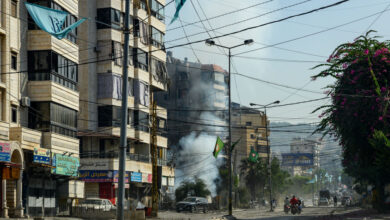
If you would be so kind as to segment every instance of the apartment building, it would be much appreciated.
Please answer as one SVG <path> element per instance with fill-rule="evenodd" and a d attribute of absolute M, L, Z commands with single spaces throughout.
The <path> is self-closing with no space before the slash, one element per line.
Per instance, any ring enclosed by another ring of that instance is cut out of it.
<path fill-rule="evenodd" d="M 298 138 L 293 138 L 290 144 L 290 153 L 282 153 L 282 167 L 289 172 L 292 176 L 297 175 L 311 175 L 313 170 L 320 167 L 320 151 L 323 146 L 321 141 L 309 138 L 304 138 L 296 137 Z"/>
<path fill-rule="evenodd" d="M 259 157 L 264 159 L 265 161 L 268 157 L 268 151 L 266 130 L 265 126 L 266 121 L 269 125 L 269 122 L 264 112 L 238 104 L 239 103 L 232 103 L 232 140 L 235 141 L 240 140 L 235 147 L 232 156 L 233 164 L 233 168 L 236 173 L 240 173 L 240 167 L 242 159 L 248 158 L 251 151 L 256 151 Z M 271 134 L 268 128 L 268 136 Z"/>
<path fill-rule="evenodd" d="M 84 60 L 93 61 L 86 65 L 79 66 L 80 113 L 78 120 L 78 132 L 80 139 L 80 155 L 81 159 L 80 174 L 80 179 L 85 181 L 85 196 L 110 199 L 115 205 L 117 196 L 119 162 L 118 160 L 120 129 L 121 120 L 127 120 L 127 138 L 128 144 L 126 158 L 126 183 L 125 198 L 129 200 L 136 199 L 143 202 L 146 206 L 151 207 L 152 166 L 151 159 L 151 99 L 157 91 L 165 91 L 167 87 L 166 54 L 164 50 L 164 34 L 166 30 L 163 7 L 166 0 L 149 0 L 151 14 L 149 18 L 145 0 L 132 1 L 130 12 L 130 34 L 128 79 L 122 78 L 124 37 L 122 31 L 124 23 L 125 1 L 121 0 L 79 0 L 80 16 L 92 18 L 92 22 L 86 22 L 80 26 L 80 38 L 89 40 L 80 42 L 80 56 Z M 167 111 L 158 104 L 157 111 L 158 184 L 162 193 L 173 192 L 174 180 L 174 170 L 166 161 L 167 147 Z M 127 95 L 128 103 L 128 119 L 121 119 L 120 113 L 122 95 Z M 122 80 L 128 80 L 129 88 L 127 94 L 122 94 Z"/>
<path fill-rule="evenodd" d="M 72 31 L 65 39 L 60 40 L 39 29 L 28 15 L 23 0 L 2 0 L 0 4 L 0 60 L 1 68 L 0 97 L 0 165 L 2 182 L 1 195 L 1 213 L 3 217 L 44 216 L 54 216 L 63 211 L 69 211 L 67 199 L 83 197 L 82 193 L 75 193 L 74 188 L 83 189 L 83 184 L 76 180 L 79 163 L 79 141 L 77 137 L 77 115 L 79 111 L 78 73 L 79 49 L 77 37 L 77 30 Z M 30 3 L 34 3 L 51 8 L 66 11 L 71 14 L 66 21 L 65 26 L 75 23 L 78 16 L 78 1 L 52 0 L 29 0 Z"/>
<path fill-rule="evenodd" d="M 158 93 L 156 97 L 159 103 L 164 107 L 168 109 L 168 145 L 171 147 L 179 147 L 176 149 L 172 149 L 173 153 L 177 153 L 180 149 L 179 143 L 180 139 L 193 132 L 199 133 L 203 132 L 212 135 L 219 136 L 225 140 L 227 136 L 228 105 L 227 94 L 228 91 L 226 83 L 227 77 L 227 72 L 219 66 L 214 64 L 202 64 L 198 62 L 190 62 L 186 57 L 183 61 L 174 57 L 170 50 L 167 57 L 167 67 L 170 81 L 170 85 L 167 91 Z"/>

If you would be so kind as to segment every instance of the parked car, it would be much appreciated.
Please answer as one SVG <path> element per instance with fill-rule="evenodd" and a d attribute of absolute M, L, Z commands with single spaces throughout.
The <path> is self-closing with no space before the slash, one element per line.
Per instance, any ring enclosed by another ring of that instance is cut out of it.
<path fill-rule="evenodd" d="M 328 206 L 329 204 L 329 200 L 326 198 L 320 198 L 318 204 L 320 206 Z"/>
<path fill-rule="evenodd" d="M 79 201 L 78 207 L 80 207 L 84 209 L 92 209 L 97 210 L 108 211 L 115 210 L 116 208 L 111 202 L 111 201 L 107 199 L 93 198 L 87 198 L 89 199 L 84 199 Z"/>
<path fill-rule="evenodd" d="M 176 205 L 176 210 L 177 212 L 186 211 L 194 212 L 198 211 L 202 211 L 205 213 L 207 212 L 209 208 L 207 199 L 202 197 L 188 197 L 182 201 L 178 202 Z"/>

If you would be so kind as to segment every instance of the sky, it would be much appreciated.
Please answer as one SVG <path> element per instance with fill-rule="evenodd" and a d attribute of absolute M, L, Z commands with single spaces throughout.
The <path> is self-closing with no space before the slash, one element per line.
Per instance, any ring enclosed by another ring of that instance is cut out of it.
<path fill-rule="evenodd" d="M 384 41 L 390 37 L 390 30 L 388 24 L 390 17 L 389 11 L 378 13 L 390 8 L 390 0 L 350 0 L 343 4 L 307 15 L 268 25 L 215 40 L 217 44 L 221 44 L 229 47 L 240 44 L 246 39 L 253 39 L 255 43 L 248 46 L 243 46 L 233 49 L 232 73 L 238 73 L 265 81 L 286 85 L 297 89 L 293 89 L 277 86 L 247 78 L 236 74 L 232 74 L 232 101 L 240 103 L 247 106 L 251 103 L 266 104 L 279 100 L 283 104 L 305 101 L 325 97 L 324 93 L 326 85 L 333 83 L 332 79 L 319 79 L 313 82 L 310 77 L 319 72 L 319 68 L 313 71 L 312 67 L 325 61 L 336 47 L 342 43 L 351 42 L 357 37 L 365 33 L 368 28 L 378 31 L 375 35 L 382 36 Z M 167 31 L 165 37 L 166 47 L 208 38 L 212 36 L 224 34 L 287 17 L 334 3 L 340 0 L 222 0 L 187 0 L 180 13 L 179 19 L 168 26 L 175 10 L 174 4 L 168 5 L 165 12 L 166 17 Z M 292 123 L 314 123 L 319 121 L 318 113 L 310 113 L 316 108 L 331 101 L 328 99 L 303 104 L 277 107 L 267 109 L 267 114 L 272 122 L 286 121 Z M 228 64 L 227 51 L 216 47 L 210 47 L 202 43 L 192 44 L 193 51 L 190 46 L 169 49 L 174 57 L 182 59 L 186 57 L 193 62 L 199 60 L 202 64 L 211 63 L 220 65 L 227 70 Z M 357 19 L 361 20 L 327 31 L 275 46 L 249 52 L 251 50 L 297 38 L 351 22 Z M 199 16 L 202 20 L 226 13 L 230 14 L 206 21 L 186 26 L 186 24 L 199 21 Z M 195 35 L 194 34 L 205 31 L 204 27 L 217 30 Z M 253 5 L 253 7 L 237 12 L 236 11 Z M 239 21 L 255 17 L 256 18 L 243 22 Z M 229 24 L 234 24 L 223 28 L 218 28 Z"/>

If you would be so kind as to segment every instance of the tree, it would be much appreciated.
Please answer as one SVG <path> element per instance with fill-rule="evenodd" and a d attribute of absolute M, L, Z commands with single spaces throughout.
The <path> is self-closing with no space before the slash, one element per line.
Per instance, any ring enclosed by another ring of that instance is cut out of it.
<path fill-rule="evenodd" d="M 311 179 L 311 177 L 305 176 L 294 176 L 289 179 L 289 181 L 288 194 L 292 194 L 297 196 L 300 197 L 303 195 L 306 195 L 312 193 L 313 185 L 312 183 L 308 183 Z"/>
<path fill-rule="evenodd" d="M 212 194 L 210 192 L 207 188 L 207 186 L 202 179 L 195 177 L 196 178 L 192 181 L 183 181 L 177 189 L 176 189 L 175 193 L 176 201 L 181 201 L 187 197 L 188 195 L 202 197 L 206 197 Z"/>
<path fill-rule="evenodd" d="M 288 179 L 290 176 L 288 172 L 280 169 L 280 163 L 279 159 L 275 158 L 273 158 L 271 164 L 271 171 L 272 175 L 271 176 L 272 178 L 273 196 L 276 198 L 278 194 L 285 192 L 288 187 L 289 184 Z"/>
<path fill-rule="evenodd" d="M 336 136 L 343 148 L 343 165 L 347 174 L 355 178 L 356 182 L 373 184 L 379 193 L 375 208 L 383 209 L 384 195 L 384 186 L 390 182 L 390 173 L 388 157 L 390 156 L 390 143 L 388 139 L 390 134 L 388 125 L 390 118 L 388 106 L 389 104 L 390 82 L 390 41 L 379 42 L 376 37 L 369 38 L 370 31 L 364 36 L 360 36 L 352 43 L 342 44 L 336 48 L 325 64 L 318 65 L 314 68 L 325 68 L 312 78 L 331 77 L 335 79 L 335 83 L 328 86 L 327 94 L 332 100 L 331 104 L 322 106 L 313 112 L 322 110 L 321 121 L 317 131 Z"/>
<path fill-rule="evenodd" d="M 241 176 L 243 176 L 247 187 L 248 187 L 251 194 L 251 199 L 255 199 L 255 197 L 259 189 L 263 188 L 265 184 L 266 176 L 266 166 L 264 162 L 263 162 L 261 158 L 257 158 L 256 160 L 251 160 L 248 158 L 244 158 L 241 162 L 240 168 Z"/>

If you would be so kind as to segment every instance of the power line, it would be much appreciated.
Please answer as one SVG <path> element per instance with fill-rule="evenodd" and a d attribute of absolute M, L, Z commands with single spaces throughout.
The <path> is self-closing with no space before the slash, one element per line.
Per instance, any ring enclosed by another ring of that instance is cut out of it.
<path fill-rule="evenodd" d="M 371 27 L 375 24 L 378 19 L 382 16 L 384 12 L 388 10 L 390 6 L 390 4 L 388 4 L 384 10 L 378 14 L 378 15 L 370 24 L 367 28 L 365 32 L 368 32 Z M 362 35 L 364 34 L 366 33 L 362 33 Z"/>
<path fill-rule="evenodd" d="M 266 46 L 259 48 L 246 51 L 236 54 L 237 55 L 238 55 L 251 52 L 260 50 L 272 47 L 283 44 L 298 40 L 312 36 L 329 31 L 344 26 L 360 21 L 371 17 L 381 13 L 383 13 L 383 11 L 381 11 L 367 16 L 356 19 L 346 23 L 329 28 L 316 32 L 298 37 L 288 40 L 280 42 Z M 385 10 L 388 11 L 389 9 Z"/>
<path fill-rule="evenodd" d="M 283 7 L 277 9 L 260 15 L 246 19 L 232 23 L 218 27 L 212 30 L 218 30 L 224 28 L 242 23 L 253 19 L 257 18 L 283 10 L 287 8 L 293 7 L 298 5 L 306 3 L 313 0 L 306 0 L 293 4 Z M 196 36 L 207 32 L 202 31 L 204 32 L 200 32 L 190 35 L 192 36 Z M 165 42 L 170 42 L 180 40 L 184 38 L 182 37 L 171 40 Z M 344 0 L 347 1 L 349 0 Z M 252 29 L 254 28 L 249 28 Z M 241 32 L 243 31 L 238 31 Z M 214 37 L 217 38 L 219 37 Z"/>

